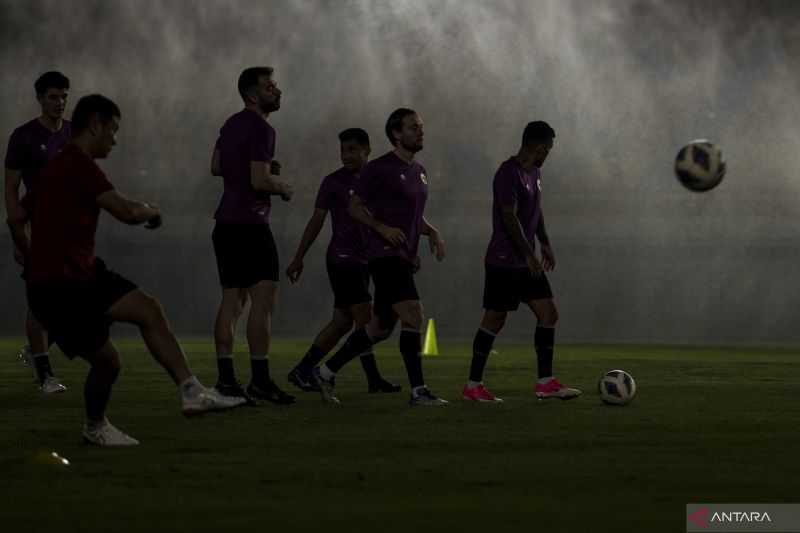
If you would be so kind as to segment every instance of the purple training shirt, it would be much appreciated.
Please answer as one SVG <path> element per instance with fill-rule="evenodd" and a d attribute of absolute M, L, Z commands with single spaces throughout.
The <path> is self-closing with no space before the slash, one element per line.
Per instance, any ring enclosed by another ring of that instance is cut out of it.
<path fill-rule="evenodd" d="M 493 182 L 493 230 L 485 259 L 486 263 L 490 265 L 519 268 L 526 268 L 527 264 L 523 253 L 514 244 L 503 222 L 501 206 L 516 204 L 518 216 L 524 235 L 530 243 L 532 248 L 535 247 L 535 236 L 541 216 L 541 171 L 535 167 L 529 172 L 523 169 L 513 156 L 502 163 L 496 173 Z"/>
<path fill-rule="evenodd" d="M 269 224 L 269 216 L 271 204 L 269 195 L 257 192 L 251 185 L 250 161 L 269 162 L 274 158 L 276 136 L 275 131 L 260 114 L 247 108 L 230 117 L 220 130 L 220 134 L 215 147 L 220 153 L 220 163 L 224 184 L 224 191 L 214 218 L 222 222 L 252 224 Z"/>
<path fill-rule="evenodd" d="M 376 220 L 388 226 L 399 228 L 406 234 L 406 243 L 397 248 L 382 238 L 377 232 L 370 230 L 366 233 L 367 247 L 367 258 L 371 260 L 383 257 L 396 256 L 413 263 L 417 257 L 419 240 L 423 227 L 423 215 L 428 193 L 427 174 L 425 168 L 418 162 L 406 163 L 392 151 L 367 163 L 361 172 L 356 191 Z"/>
<path fill-rule="evenodd" d="M 31 191 L 38 175 L 47 162 L 51 159 L 69 142 L 71 133 L 71 122 L 63 120 L 61 129 L 55 132 L 47 128 L 36 118 L 14 129 L 9 141 L 5 161 L 5 167 L 12 170 L 20 171 L 22 180 L 27 191 Z"/>
<path fill-rule="evenodd" d="M 316 198 L 315 207 L 329 211 L 331 215 L 332 227 L 332 235 L 327 251 L 327 262 L 332 263 L 366 263 L 364 233 L 363 225 L 351 217 L 348 211 L 348 204 L 357 186 L 360 176 L 343 167 L 323 179 Z"/>

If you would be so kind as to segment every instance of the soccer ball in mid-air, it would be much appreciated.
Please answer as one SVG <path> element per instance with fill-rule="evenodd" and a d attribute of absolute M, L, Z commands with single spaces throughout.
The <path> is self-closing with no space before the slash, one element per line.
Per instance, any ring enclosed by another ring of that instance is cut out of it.
<path fill-rule="evenodd" d="M 678 153 L 675 160 L 675 172 L 678 179 L 685 187 L 692 191 L 699 192 L 707 191 L 719 185 L 725 174 L 726 166 L 722 158 L 721 150 L 714 144 L 706 140 L 695 140 L 683 147 Z"/>
<path fill-rule="evenodd" d="M 624 405 L 632 401 L 636 394 L 636 385 L 632 376 L 623 370 L 611 370 L 603 375 L 599 381 L 598 388 L 601 399 L 605 404 L 614 405 Z"/>

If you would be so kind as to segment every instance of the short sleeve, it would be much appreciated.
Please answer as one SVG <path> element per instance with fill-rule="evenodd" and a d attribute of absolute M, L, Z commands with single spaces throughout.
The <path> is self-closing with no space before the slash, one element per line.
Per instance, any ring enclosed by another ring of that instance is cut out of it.
<path fill-rule="evenodd" d="M 501 206 L 509 206 L 514 205 L 517 201 L 517 184 L 519 180 L 518 173 L 508 165 L 503 165 L 498 171 L 495 177 L 494 184 L 494 197 L 495 203 Z"/>
<path fill-rule="evenodd" d="M 94 199 L 101 194 L 114 189 L 114 187 L 107 178 L 104 172 L 92 161 L 80 174 L 79 182 L 83 193 L 88 197 Z"/>
<path fill-rule="evenodd" d="M 15 129 L 9 139 L 5 160 L 5 167 L 12 170 L 21 170 L 25 167 L 24 156 L 24 141 L 23 136 L 19 129 Z"/>
<path fill-rule="evenodd" d="M 274 155 L 275 135 L 274 131 L 265 121 L 260 121 L 256 127 L 254 127 L 248 140 L 249 146 L 248 148 L 250 161 L 268 162 L 272 160 Z"/>
<path fill-rule="evenodd" d="M 319 188 L 315 202 L 315 208 L 329 211 L 333 208 L 334 192 L 332 189 L 330 176 L 325 178 Z"/>

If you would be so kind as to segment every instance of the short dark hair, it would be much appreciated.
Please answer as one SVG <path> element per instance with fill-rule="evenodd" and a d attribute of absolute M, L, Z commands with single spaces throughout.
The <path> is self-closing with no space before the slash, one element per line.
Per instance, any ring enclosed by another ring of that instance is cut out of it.
<path fill-rule="evenodd" d="M 247 101 L 247 93 L 253 88 L 258 85 L 260 76 L 272 76 L 274 69 L 268 66 L 257 66 L 255 67 L 250 67 L 243 70 L 238 79 L 237 87 L 240 95 L 243 100 Z"/>
<path fill-rule="evenodd" d="M 76 137 L 87 128 L 93 115 L 97 114 L 102 122 L 107 123 L 114 117 L 121 118 L 121 113 L 119 107 L 113 101 L 106 97 L 99 94 L 93 94 L 82 97 L 78 102 L 74 109 L 72 116 L 72 124 L 71 129 L 73 137 Z"/>
<path fill-rule="evenodd" d="M 400 131 L 402 128 L 402 122 L 405 117 L 417 113 L 413 110 L 408 108 L 398 108 L 390 114 L 386 122 L 385 131 L 387 137 L 392 145 L 396 145 L 396 141 L 393 136 L 393 131 Z"/>
<path fill-rule="evenodd" d="M 60 89 L 70 89 L 70 84 L 69 79 L 64 75 L 57 71 L 51 71 L 43 73 L 35 82 L 34 85 L 37 97 L 40 97 L 46 93 L 47 89 L 51 88 Z"/>
<path fill-rule="evenodd" d="M 527 124 L 523 132 L 522 141 L 523 146 L 537 145 L 547 143 L 556 137 L 555 131 L 553 129 L 549 124 L 543 121 L 534 121 Z"/>
<path fill-rule="evenodd" d="M 370 147 L 370 141 L 368 133 L 364 130 L 360 128 L 349 128 L 344 130 L 340 133 L 338 137 L 341 143 L 352 140 L 356 141 L 360 145 L 364 147 Z"/>

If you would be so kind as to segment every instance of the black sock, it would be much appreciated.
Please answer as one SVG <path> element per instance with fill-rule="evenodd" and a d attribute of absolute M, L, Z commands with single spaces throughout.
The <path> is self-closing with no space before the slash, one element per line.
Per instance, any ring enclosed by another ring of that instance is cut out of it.
<path fill-rule="evenodd" d="M 356 357 L 370 349 L 373 343 L 366 331 L 363 327 L 354 331 L 348 338 L 344 344 L 325 364 L 329 369 L 335 373 L 339 371 L 344 365 Z"/>
<path fill-rule="evenodd" d="M 324 351 L 313 343 L 302 359 L 298 364 L 296 368 L 302 373 L 308 373 L 314 367 L 319 364 L 325 355 Z"/>
<path fill-rule="evenodd" d="M 380 381 L 382 378 L 379 372 L 377 367 L 375 355 L 371 352 L 360 356 L 360 361 L 366 375 L 369 383 Z"/>
<path fill-rule="evenodd" d="M 400 334 L 400 349 L 406 369 L 411 389 L 424 385 L 421 357 L 421 333 L 417 330 L 403 329 Z"/>
<path fill-rule="evenodd" d="M 473 353 L 469 376 L 469 381 L 481 382 L 483 378 L 483 372 L 493 345 L 495 339 L 495 335 L 484 329 L 480 328 L 476 333 L 473 344 Z"/>
<path fill-rule="evenodd" d="M 269 368 L 269 362 L 268 357 L 264 356 L 259 358 L 251 358 L 251 379 L 252 383 L 262 386 L 268 384 L 271 380 Z"/>
<path fill-rule="evenodd" d="M 552 376 L 553 355 L 554 349 L 554 338 L 555 328 L 539 327 L 536 328 L 534 343 L 537 356 L 538 377 L 540 379 Z"/>
<path fill-rule="evenodd" d="M 43 355 L 33 356 L 33 363 L 36 370 L 39 381 L 43 383 L 46 378 L 53 375 L 52 369 L 50 365 L 49 356 L 47 354 Z"/>
<path fill-rule="evenodd" d="M 233 361 L 233 357 L 217 357 L 218 375 L 218 382 L 225 384 L 234 384 L 236 380 Z"/>

